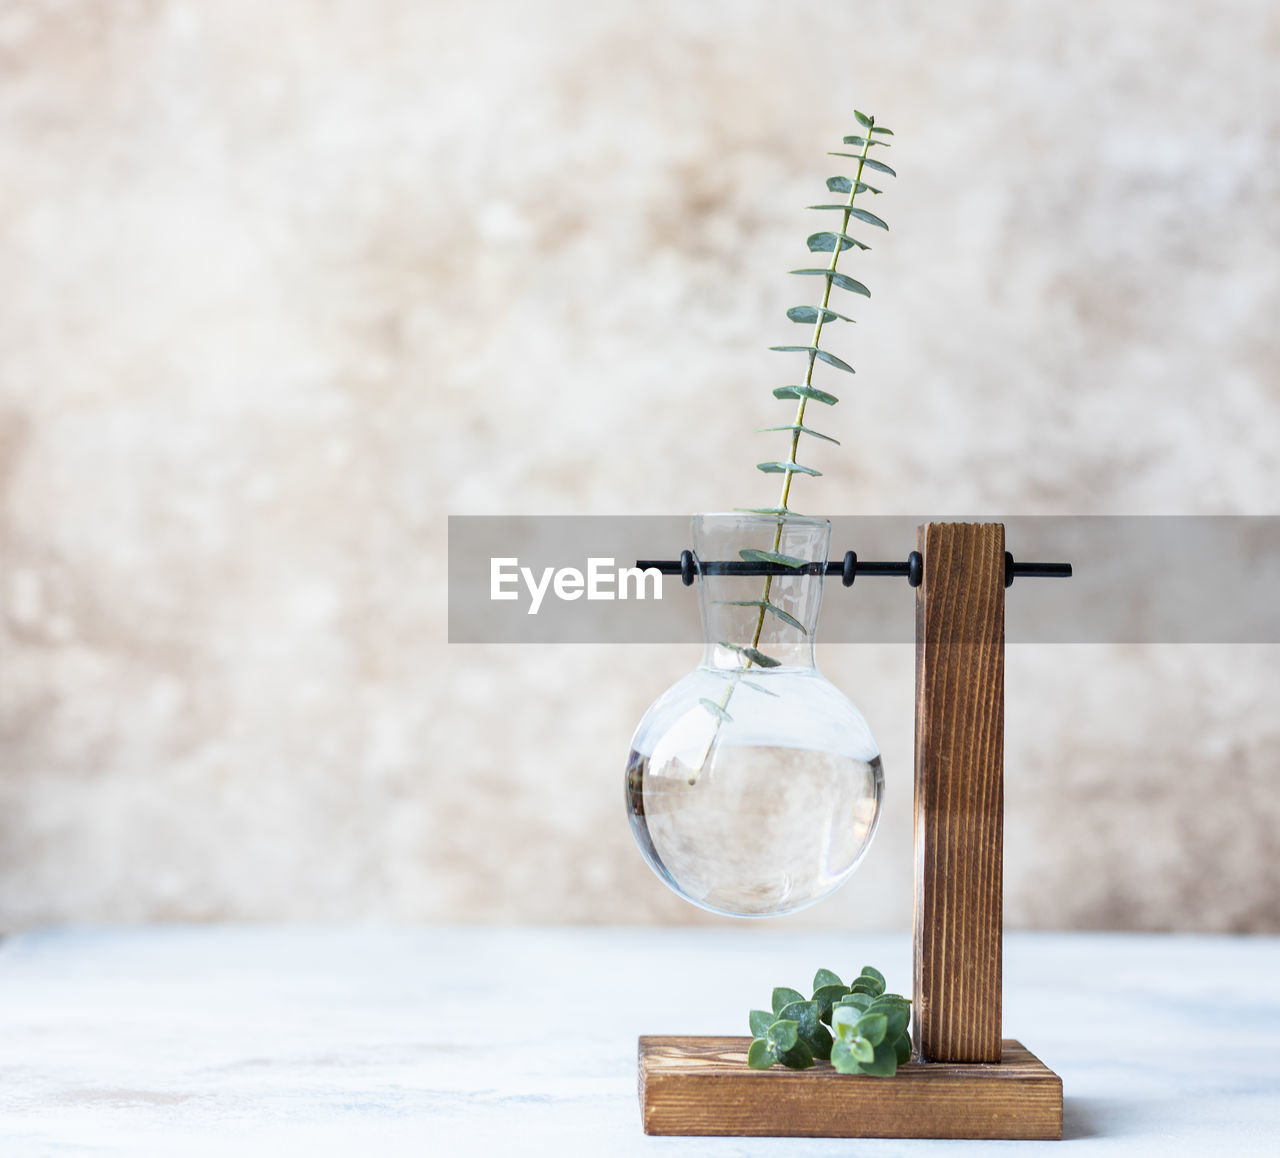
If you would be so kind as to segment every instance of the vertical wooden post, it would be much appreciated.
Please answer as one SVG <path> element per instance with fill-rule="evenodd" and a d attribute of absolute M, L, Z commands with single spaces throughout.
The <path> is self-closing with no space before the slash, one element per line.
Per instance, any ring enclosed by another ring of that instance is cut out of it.
<path fill-rule="evenodd" d="M 1003 524 L 927 523 L 918 529 L 918 548 L 923 557 L 923 584 L 917 588 L 915 798 L 914 1023 L 915 1045 L 922 1060 L 942 1062 L 999 1062 L 1001 1058 L 1002 870 L 1005 543 Z"/>

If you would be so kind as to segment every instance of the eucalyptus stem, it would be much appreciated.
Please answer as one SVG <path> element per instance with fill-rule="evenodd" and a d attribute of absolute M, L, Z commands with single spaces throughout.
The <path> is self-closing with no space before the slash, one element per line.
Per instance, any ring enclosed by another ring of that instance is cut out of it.
<path fill-rule="evenodd" d="M 818 349 L 829 306 L 834 279 L 826 277 L 821 304 L 816 317 L 812 349 L 809 353 L 804 385 L 811 388 Z M 865 138 L 841 223 L 840 234 L 847 234 L 854 201 L 863 185 L 862 177 L 867 157 L 872 141 L 869 131 Z M 794 470 L 786 470 L 779 500 L 779 516 L 772 549 L 775 553 L 780 550 L 784 513 L 790 510 L 788 505 Z M 809 398 L 802 394 L 798 401 L 788 461 L 792 466 L 796 465 L 800 437 Z M 760 609 L 751 644 L 752 648 L 758 649 L 765 618 L 766 609 L 772 589 L 772 575 L 767 575 L 765 579 Z M 837 241 L 832 250 L 828 271 L 833 274 L 836 270 L 843 244 Z M 871 129 L 875 118 L 869 118 L 871 124 L 865 127 Z M 748 657 L 746 666 L 750 667 L 753 661 Z M 727 704 L 727 699 L 721 706 L 723 710 Z"/>
<path fill-rule="evenodd" d="M 793 270 L 794 274 L 822 276 L 824 284 L 820 305 L 791 307 L 786 314 L 794 323 L 813 322 L 813 339 L 808 346 L 774 346 L 774 351 L 806 353 L 807 364 L 802 384 L 775 388 L 775 397 L 797 399 L 794 419 L 789 425 L 767 429 L 790 431 L 790 442 L 787 460 L 758 463 L 759 471 L 784 475 L 779 500 L 775 507 L 754 512 L 777 517 L 772 550 L 741 549 L 742 558 L 777 563 L 798 568 L 808 562 L 781 554 L 783 524 L 790 511 L 791 486 L 796 473 L 818 475 L 822 473 L 799 462 L 800 435 L 804 432 L 829 442 L 837 441 L 805 424 L 810 400 L 833 406 L 839 399 L 814 385 L 814 369 L 819 360 L 842 372 L 853 373 L 853 367 L 820 346 L 825 324 L 834 319 L 853 321 L 831 308 L 833 287 L 868 297 L 871 293 L 861 282 L 837 271 L 840 255 L 845 249 L 870 247 L 848 234 L 851 220 L 887 230 L 887 224 L 879 217 L 854 203 L 862 191 L 881 192 L 863 181 L 865 169 L 894 176 L 894 170 L 869 155 L 873 145 L 888 146 L 892 130 L 875 125 L 875 118 L 854 110 L 862 136 L 845 136 L 844 144 L 860 146 L 860 153 L 831 153 L 858 161 L 854 177 L 835 176 L 827 180 L 828 191 L 848 193 L 845 203 L 816 205 L 812 209 L 842 211 L 839 229 L 835 233 L 823 231 L 810 235 L 806 243 L 810 252 L 831 252 L 827 267 Z M 768 612 L 804 631 L 798 621 L 772 602 L 774 575 L 765 575 L 761 599 L 759 608 L 750 646 L 731 645 L 742 655 L 744 669 L 775 666 L 779 663 L 759 650 Z M 737 686 L 737 678 L 730 681 L 717 703 L 709 699 L 702 701 L 716 721 L 700 766 L 705 768 L 723 723 L 732 719 L 726 711 Z M 699 773 L 695 770 L 689 781 L 693 783 Z"/>

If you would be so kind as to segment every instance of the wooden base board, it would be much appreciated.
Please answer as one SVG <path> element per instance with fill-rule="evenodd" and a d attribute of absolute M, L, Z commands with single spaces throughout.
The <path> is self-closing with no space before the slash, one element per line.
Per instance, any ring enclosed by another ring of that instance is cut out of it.
<path fill-rule="evenodd" d="M 1017 1041 L 1005 1039 L 1000 1064 L 908 1063 L 892 1079 L 838 1074 L 827 1062 L 803 1071 L 749 1069 L 746 1060 L 749 1037 L 644 1036 L 639 1039 L 639 1093 L 645 1134 L 662 1135 L 777 1136 L 1060 1140 L 1062 1131 L 1062 1080 Z"/>

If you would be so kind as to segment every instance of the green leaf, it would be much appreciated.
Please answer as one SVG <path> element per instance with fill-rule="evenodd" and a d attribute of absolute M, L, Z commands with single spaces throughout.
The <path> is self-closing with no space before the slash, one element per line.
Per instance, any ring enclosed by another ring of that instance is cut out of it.
<path fill-rule="evenodd" d="M 855 109 L 854 115 L 859 124 L 868 129 L 872 128 L 874 124 L 874 116 L 870 117 Z"/>
<path fill-rule="evenodd" d="M 797 424 L 791 424 L 767 428 L 761 428 L 755 432 L 773 432 L 788 431 L 806 433 L 825 441 L 840 445 L 839 441 L 810 427 Z"/>
<path fill-rule="evenodd" d="M 811 234 L 806 241 L 810 252 L 832 252 L 838 244 L 842 252 L 855 247 L 864 250 L 871 248 L 848 234 L 826 231 Z"/>
<path fill-rule="evenodd" d="M 882 172 L 891 176 L 896 176 L 896 171 L 886 164 L 875 160 L 871 158 L 866 158 L 863 162 L 864 166 L 878 172 Z"/>
<path fill-rule="evenodd" d="M 890 136 L 894 135 L 893 131 L 887 128 L 875 126 L 868 130 L 872 133 L 884 134 Z"/>
<path fill-rule="evenodd" d="M 813 1053 L 804 1041 L 797 1041 L 796 1045 L 790 1049 L 779 1053 L 778 1061 L 789 1068 L 798 1070 L 812 1067 L 814 1063 Z"/>
<path fill-rule="evenodd" d="M 779 352 L 805 352 L 828 364 L 851 374 L 855 372 L 847 363 L 827 351 L 820 349 L 815 346 L 771 346 L 769 350 Z"/>
<path fill-rule="evenodd" d="M 827 179 L 826 186 L 829 192 L 842 193 L 847 194 L 853 191 L 853 181 L 847 177 L 841 176 L 834 176 Z"/>
<path fill-rule="evenodd" d="M 829 269 L 799 269 L 788 271 L 793 274 L 822 276 L 831 280 L 832 284 L 842 289 L 868 297 L 871 296 L 869 289 L 862 283 L 848 276 Z"/>
<path fill-rule="evenodd" d="M 769 1028 L 766 1035 L 766 1040 L 780 1053 L 792 1049 L 798 1043 L 798 1023 L 793 1020 L 777 1020 Z"/>
<path fill-rule="evenodd" d="M 833 1045 L 830 1058 L 833 1068 L 838 1072 L 844 1074 L 857 1074 L 862 1072 L 859 1064 L 853 1053 L 849 1044 L 843 1041 L 836 1041 Z"/>
<path fill-rule="evenodd" d="M 756 1038 L 749 1047 L 747 1059 L 749 1067 L 759 1070 L 768 1070 L 776 1060 L 775 1052 L 769 1042 L 763 1038 Z"/>
<path fill-rule="evenodd" d="M 835 405 L 839 400 L 837 396 L 807 385 L 788 385 L 773 389 L 774 396 L 781 399 L 790 399 L 807 398 L 828 405 Z"/>
<path fill-rule="evenodd" d="M 869 978 L 878 984 L 882 994 L 886 983 L 884 975 L 879 971 L 873 967 L 865 965 L 858 976 Z"/>
<path fill-rule="evenodd" d="M 764 473 L 776 474 L 781 473 L 800 473 L 815 477 L 821 477 L 822 472 L 810 467 L 793 462 L 784 462 L 771 461 L 756 464 L 758 469 Z"/>
<path fill-rule="evenodd" d="M 835 368 L 851 374 L 855 373 L 854 369 L 840 358 L 826 350 L 818 349 L 815 352 L 818 359 Z"/>
<path fill-rule="evenodd" d="M 866 993 L 873 998 L 880 996 L 881 988 L 873 979 L 860 976 L 852 981 L 850 985 L 851 991 Z"/>
<path fill-rule="evenodd" d="M 844 144 L 860 147 L 881 146 L 886 147 L 890 147 L 889 142 L 856 136 L 846 136 L 842 139 Z"/>
<path fill-rule="evenodd" d="M 753 548 L 743 548 L 739 550 L 739 557 L 746 562 L 769 563 L 798 569 L 808 565 L 805 560 L 776 552 Z"/>
<path fill-rule="evenodd" d="M 829 1058 L 832 1038 L 826 1027 L 819 1022 L 819 1005 L 815 1000 L 789 1003 L 779 1014 L 781 1020 L 793 1020 L 797 1022 L 799 1039 L 810 1051 L 813 1057 L 824 1059 Z"/>
<path fill-rule="evenodd" d="M 766 1034 L 768 1029 L 775 1019 L 772 1013 L 760 1010 L 752 1010 L 749 1014 L 749 1025 L 754 1038 L 763 1038 Z"/>
<path fill-rule="evenodd" d="M 813 984 L 815 990 L 823 987 L 834 986 L 839 986 L 843 987 L 843 983 L 838 975 L 829 969 L 819 968 L 815 974 Z"/>
<path fill-rule="evenodd" d="M 874 1047 L 866 1038 L 858 1037 L 848 1044 L 854 1058 L 861 1064 L 873 1062 L 875 1052 Z"/>
<path fill-rule="evenodd" d="M 881 218 L 874 214 L 858 207 L 850 206 L 849 211 L 851 216 L 869 225 L 888 230 L 887 224 Z"/>
<path fill-rule="evenodd" d="M 717 605 L 726 606 L 747 606 L 762 607 L 790 626 L 796 628 L 803 634 L 808 635 L 807 630 L 801 622 L 769 601 L 763 600 L 718 600 L 713 602 Z"/>
<path fill-rule="evenodd" d="M 894 1046 L 896 1061 L 899 1066 L 906 1064 L 910 1061 L 912 1047 L 910 1036 L 903 1032 L 894 1042 Z"/>
<path fill-rule="evenodd" d="M 814 991 L 813 1000 L 818 1003 L 820 1019 L 827 1022 L 831 1020 L 833 1007 L 848 991 L 844 984 L 821 986 Z"/>
<path fill-rule="evenodd" d="M 758 666 L 769 668 L 781 666 L 781 662 L 752 647 L 739 645 L 726 641 L 718 641 L 718 646 L 734 651 Z"/>
<path fill-rule="evenodd" d="M 855 321 L 826 307 L 805 306 L 790 307 L 786 312 L 786 316 L 791 320 L 798 323 L 814 324 L 820 320 L 824 323 L 836 320 L 843 320 L 851 323 Z"/>
<path fill-rule="evenodd" d="M 804 1000 L 804 996 L 794 989 L 783 987 L 778 987 L 773 990 L 771 998 L 771 1007 L 775 1015 L 792 1002 Z"/>
<path fill-rule="evenodd" d="M 882 1011 L 878 1010 L 874 1011 L 877 1015 L 883 1015 L 886 1019 L 886 1029 L 885 1036 L 887 1040 L 894 1041 L 905 1032 L 909 1021 L 909 1012 L 905 1007 L 896 1006 L 888 1010 Z"/>
<path fill-rule="evenodd" d="M 714 717 L 722 723 L 732 723 L 732 717 L 722 706 L 707 698 L 700 698 L 699 703 Z"/>
<path fill-rule="evenodd" d="M 834 1033 L 840 1040 L 848 1042 L 859 1035 L 855 1027 L 863 1015 L 862 1011 L 855 1008 L 837 1003 L 833 1008 L 831 1020 L 831 1027 Z"/>
<path fill-rule="evenodd" d="M 897 1058 L 894 1044 L 890 1042 L 883 1042 L 875 1047 L 873 1059 L 869 1062 L 860 1062 L 863 1072 L 869 1074 L 877 1076 L 891 1076 L 895 1074 L 897 1069 Z"/>
<path fill-rule="evenodd" d="M 850 210 L 852 206 L 845 204 L 818 204 L 807 206 L 808 209 L 817 210 L 837 210 L 841 211 Z M 854 245 L 863 250 L 870 250 L 870 246 L 844 233 L 846 240 L 853 242 Z M 871 189 L 870 186 L 859 185 L 859 189 Z M 880 191 L 872 189 L 872 193 Z"/>
<path fill-rule="evenodd" d="M 887 1018 L 884 1014 L 874 1013 L 866 1013 L 855 1023 L 854 1028 L 858 1036 L 864 1037 L 874 1045 L 878 1045 L 885 1039 L 888 1025 Z"/>
<path fill-rule="evenodd" d="M 873 999 L 869 994 L 858 992 L 850 992 L 847 996 L 838 1000 L 835 1004 L 838 1006 L 847 1006 L 855 1008 L 861 1012 L 865 1012 L 869 1007 Z"/>
<path fill-rule="evenodd" d="M 883 1012 L 887 1014 L 890 1010 L 900 1010 L 909 1015 L 910 1003 L 907 999 L 895 994 L 884 994 L 873 998 L 868 1008 L 868 1012 Z"/>

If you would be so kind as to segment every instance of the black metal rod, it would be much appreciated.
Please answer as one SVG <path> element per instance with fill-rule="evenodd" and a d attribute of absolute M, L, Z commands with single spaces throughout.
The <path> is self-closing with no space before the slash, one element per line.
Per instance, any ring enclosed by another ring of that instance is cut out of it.
<path fill-rule="evenodd" d="M 690 550 L 684 550 L 679 560 L 638 560 L 636 566 L 641 569 L 655 569 L 665 575 L 680 575 L 685 586 L 692 585 L 697 574 L 716 576 L 735 576 L 840 575 L 845 586 L 851 586 L 858 576 L 887 577 L 905 577 L 913 588 L 922 582 L 923 561 L 919 552 L 913 550 L 905 561 L 860 561 L 854 551 L 847 551 L 842 559 L 821 564 L 814 562 L 798 568 L 776 563 L 738 561 L 697 561 Z M 1072 576 L 1072 563 L 1016 562 L 1011 553 L 1006 552 L 1005 587 L 1011 586 L 1015 577 L 1037 577 L 1068 578 Z"/>

